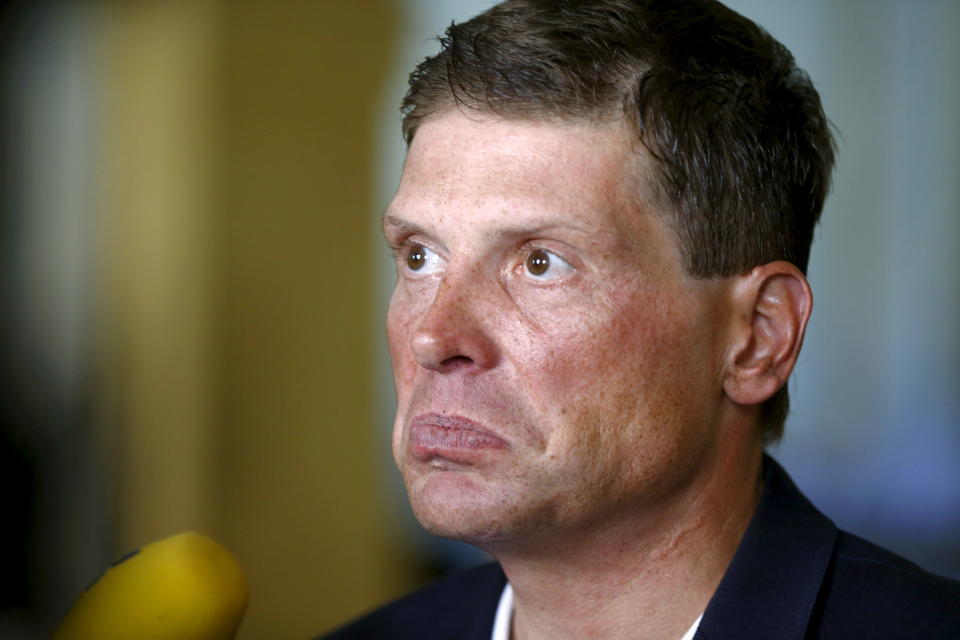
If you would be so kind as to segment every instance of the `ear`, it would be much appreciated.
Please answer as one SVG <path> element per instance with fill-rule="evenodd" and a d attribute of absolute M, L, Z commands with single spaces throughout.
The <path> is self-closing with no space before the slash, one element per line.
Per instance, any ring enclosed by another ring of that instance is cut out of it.
<path fill-rule="evenodd" d="M 736 277 L 732 289 L 734 312 L 733 332 L 724 364 L 724 391 L 731 400 L 742 405 L 760 404 L 774 395 L 786 382 L 796 363 L 812 308 L 812 292 L 804 274 L 794 265 L 783 260 L 752 268 L 748 273 Z"/>

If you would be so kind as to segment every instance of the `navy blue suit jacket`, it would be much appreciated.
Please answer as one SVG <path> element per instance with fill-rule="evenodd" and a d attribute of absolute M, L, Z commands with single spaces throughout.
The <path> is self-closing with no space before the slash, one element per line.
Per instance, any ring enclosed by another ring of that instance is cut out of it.
<path fill-rule="evenodd" d="M 694 639 L 699 640 L 861 640 L 879 640 L 913 638 L 925 640 L 960 640 L 960 583 L 930 574 L 907 560 L 839 529 L 803 496 L 780 466 L 768 456 L 764 458 L 764 486 L 760 504 L 719 586 L 708 605 Z M 496 608 L 506 580 L 499 566 L 492 564 L 454 575 L 384 607 L 327 636 L 325 640 L 490 640 Z"/>

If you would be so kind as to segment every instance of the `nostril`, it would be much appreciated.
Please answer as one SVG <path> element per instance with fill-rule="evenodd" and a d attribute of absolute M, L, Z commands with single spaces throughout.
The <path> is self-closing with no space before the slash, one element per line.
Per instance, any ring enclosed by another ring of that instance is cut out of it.
<path fill-rule="evenodd" d="M 446 359 L 441 362 L 441 367 L 447 371 L 454 371 L 460 368 L 471 365 L 475 362 L 470 358 L 463 355 L 458 355 Z"/>

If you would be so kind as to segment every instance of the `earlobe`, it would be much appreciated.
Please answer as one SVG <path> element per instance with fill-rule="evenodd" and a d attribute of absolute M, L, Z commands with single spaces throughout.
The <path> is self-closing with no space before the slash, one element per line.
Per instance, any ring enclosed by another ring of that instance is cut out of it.
<path fill-rule="evenodd" d="M 732 290 L 735 318 L 732 340 L 725 365 L 724 390 L 728 397 L 738 404 L 747 405 L 760 404 L 774 395 L 786 382 L 796 363 L 812 307 L 812 293 L 804 275 L 795 265 L 781 260 L 757 267 L 739 277 Z"/>

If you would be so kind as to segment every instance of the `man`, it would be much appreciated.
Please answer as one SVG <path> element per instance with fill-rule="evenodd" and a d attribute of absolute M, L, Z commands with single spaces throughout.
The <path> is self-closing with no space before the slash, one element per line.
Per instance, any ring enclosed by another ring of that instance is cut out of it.
<path fill-rule="evenodd" d="M 817 92 L 786 50 L 754 24 L 712 0 L 508 0 L 465 24 L 450 26 L 439 53 L 416 68 L 404 106 L 408 152 L 401 184 L 384 217 L 384 233 L 397 258 L 398 279 L 386 321 L 399 401 L 392 445 L 416 515 L 427 530 L 489 550 L 499 563 L 455 576 L 357 621 L 330 638 L 459 638 L 532 640 L 542 638 L 960 638 L 960 586 L 840 530 L 809 504 L 762 448 L 781 434 L 787 409 L 786 382 L 797 359 L 813 301 L 805 272 L 813 230 L 828 190 L 834 148 Z"/>

